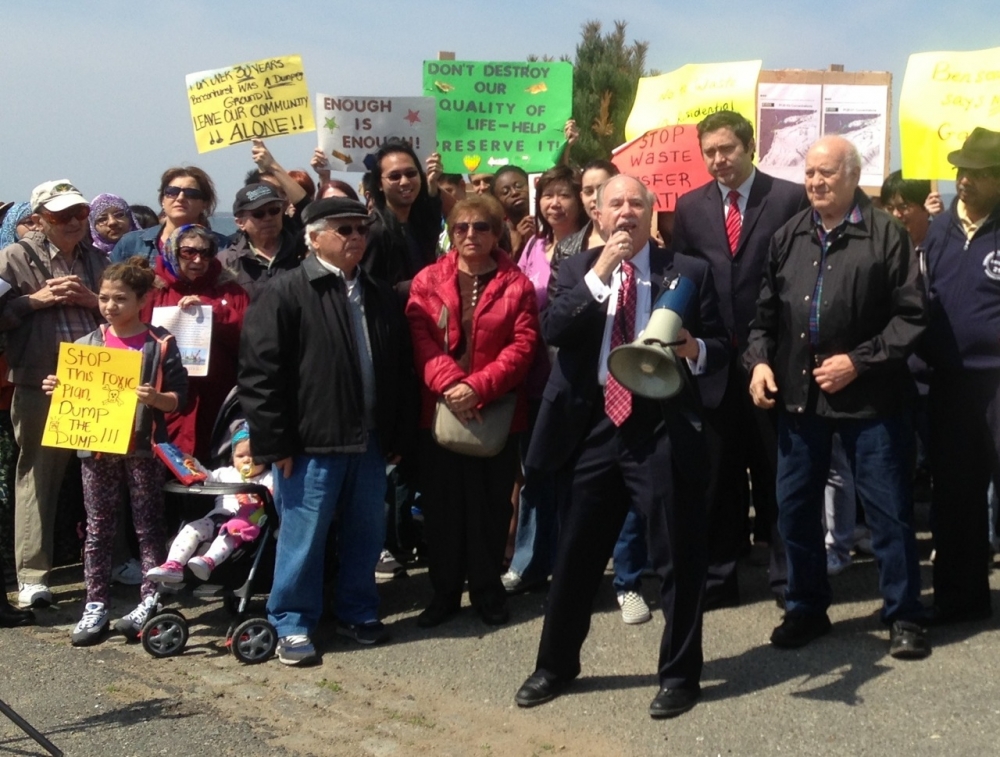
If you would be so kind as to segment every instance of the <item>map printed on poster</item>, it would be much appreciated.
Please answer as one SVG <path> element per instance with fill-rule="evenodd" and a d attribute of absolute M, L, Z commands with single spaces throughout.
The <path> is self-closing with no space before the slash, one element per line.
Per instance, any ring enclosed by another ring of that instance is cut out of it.
<path fill-rule="evenodd" d="M 197 149 L 201 153 L 252 140 L 316 130 L 300 55 L 272 58 L 189 74 L 185 78 Z"/>
<path fill-rule="evenodd" d="M 770 175 L 802 184 L 804 175 L 805 155 L 810 145 L 822 135 L 822 85 L 797 83 L 762 83 L 758 87 L 757 151 L 759 168 Z"/>
<path fill-rule="evenodd" d="M 60 348 L 56 373 L 59 382 L 52 396 L 42 440 L 42 446 L 121 454 L 128 453 L 138 398 L 135 391 L 141 379 L 142 353 L 134 350 L 91 346 L 62 342 Z"/>
<path fill-rule="evenodd" d="M 656 196 L 655 211 L 674 211 L 678 197 L 712 180 L 702 157 L 696 125 L 689 124 L 665 127 L 653 130 L 636 139 L 622 145 L 614 150 L 612 161 L 622 173 L 638 179 Z"/>
<path fill-rule="evenodd" d="M 881 186 L 885 177 L 888 87 L 879 85 L 847 85 L 825 84 L 823 88 L 823 109 L 822 113 L 823 135 L 840 135 L 854 144 L 862 158 L 861 186 Z"/>
<path fill-rule="evenodd" d="M 756 88 L 762 60 L 740 62 L 699 64 L 688 64 L 674 71 L 657 76 L 640 78 L 633 107 L 626 124 L 625 133 L 626 140 L 631 141 L 656 128 L 680 124 L 696 124 L 709 114 L 723 110 L 735 111 L 752 120 L 756 112 L 755 103 Z"/>
<path fill-rule="evenodd" d="M 1000 132 L 1000 47 L 990 49 L 962 52 L 930 52 L 911 55 L 905 72 L 899 109 L 902 170 L 906 179 L 955 179 L 955 169 L 947 160 L 948 153 L 960 149 L 971 131 L 977 126 Z"/>
<path fill-rule="evenodd" d="M 369 170 L 363 160 L 373 154 L 390 138 L 399 138 L 409 143 L 422 162 L 436 150 L 436 100 L 432 97 L 335 96 L 316 94 L 316 110 L 320 126 L 318 130 L 319 146 L 327 157 L 334 171 L 362 172 Z"/>
<path fill-rule="evenodd" d="M 437 150 L 441 155 L 444 173 L 494 172 L 503 165 L 515 165 L 530 173 L 547 170 L 557 163 L 566 143 L 562 129 L 572 113 L 573 67 L 566 62 L 425 61 L 423 71 L 423 94 L 437 98 Z"/>

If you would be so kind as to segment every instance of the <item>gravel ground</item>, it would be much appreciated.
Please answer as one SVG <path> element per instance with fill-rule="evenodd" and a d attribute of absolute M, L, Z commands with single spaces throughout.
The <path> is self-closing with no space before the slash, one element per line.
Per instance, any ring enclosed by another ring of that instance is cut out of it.
<path fill-rule="evenodd" d="M 419 630 L 413 619 L 431 596 L 424 570 L 382 584 L 383 611 L 393 639 L 387 644 L 365 649 L 335 634 L 327 623 L 317 635 L 323 664 L 298 670 L 276 663 L 241 666 L 222 645 L 229 618 L 219 601 L 179 600 L 194 626 L 188 648 L 181 657 L 158 661 L 116 635 L 94 648 L 71 649 L 68 638 L 83 601 L 79 567 L 61 570 L 56 577 L 58 607 L 39 612 L 39 627 L 0 631 L 1 697 L 70 755 L 210 754 L 215 755 L 627 755 L 996 755 L 1000 720 L 1000 663 L 997 620 L 932 631 L 934 655 L 922 662 L 898 662 L 887 656 L 887 633 L 878 622 L 877 576 L 873 562 L 865 558 L 834 579 L 833 633 L 798 651 L 775 650 L 766 642 L 781 613 L 768 598 L 765 569 L 746 565 L 741 569 L 744 605 L 705 616 L 703 700 L 693 711 L 673 721 L 652 721 L 645 711 L 657 687 L 654 673 L 662 617 L 638 627 L 622 624 L 608 577 L 598 598 L 591 633 L 583 651 L 583 675 L 566 695 L 547 705 L 523 712 L 513 705 L 513 693 L 532 669 L 544 610 L 544 593 L 512 598 L 512 623 L 499 629 L 487 628 L 469 608 L 439 629 Z M 37 755 L 45 752 L 0 716 L 0 754 Z M 135 606 L 136 588 L 116 587 L 114 609 L 123 613 Z M 648 581 L 644 592 L 652 605 L 656 588 Z M 924 563 L 925 586 L 931 581 L 929 563 Z M 1000 590 L 1000 574 L 992 577 L 994 593 Z"/>

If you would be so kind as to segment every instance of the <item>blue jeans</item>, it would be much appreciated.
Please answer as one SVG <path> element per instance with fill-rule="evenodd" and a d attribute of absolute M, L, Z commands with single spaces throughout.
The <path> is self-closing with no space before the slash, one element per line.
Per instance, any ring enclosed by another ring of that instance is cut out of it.
<path fill-rule="evenodd" d="M 785 542 L 788 562 L 787 612 L 824 613 L 832 601 L 826 567 L 823 520 L 824 490 L 830 469 L 832 437 L 838 431 L 870 529 L 884 604 L 881 613 L 881 621 L 918 620 L 925 614 L 920 601 L 919 565 L 912 522 L 911 465 L 912 430 L 905 416 L 876 419 L 828 419 L 811 414 L 797 415 L 781 411 L 779 419 L 779 438 L 777 488 L 780 533 Z"/>
<path fill-rule="evenodd" d="M 640 514 L 634 509 L 630 509 L 626 517 L 620 534 L 613 551 L 613 564 L 614 572 L 613 585 L 616 592 L 639 591 L 641 584 L 641 575 L 648 562 L 645 524 Z"/>
<path fill-rule="evenodd" d="M 518 574 L 526 584 L 545 581 L 551 574 L 555 556 L 558 531 L 556 495 L 558 486 L 556 474 L 540 472 L 526 467 L 524 471 L 524 482 L 521 488 L 515 542 L 515 549 L 510 566 L 511 571 Z"/>
<path fill-rule="evenodd" d="M 275 487 L 280 496 L 280 522 L 273 584 L 268 604 L 268 613 L 280 636 L 312 633 L 319 623 L 323 607 L 323 584 L 325 547 L 328 533 L 336 513 L 338 517 L 338 569 L 335 593 L 335 612 L 341 622 L 356 624 L 378 620 L 379 601 L 374 572 L 385 538 L 384 496 L 386 491 L 386 467 L 376 436 L 371 434 L 365 453 L 294 456 L 292 475 L 286 480 L 278 469 L 274 469 Z"/>

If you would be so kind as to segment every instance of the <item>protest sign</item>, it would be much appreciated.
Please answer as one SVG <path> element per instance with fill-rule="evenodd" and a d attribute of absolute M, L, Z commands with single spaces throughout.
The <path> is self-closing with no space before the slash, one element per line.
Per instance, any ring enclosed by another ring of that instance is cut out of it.
<path fill-rule="evenodd" d="M 495 172 L 500 166 L 509 164 L 518 166 L 528 172 L 543 171 L 555 165 L 565 144 L 563 129 L 572 112 L 572 65 L 565 62 L 497 62 L 425 61 L 423 93 L 437 100 L 437 150 L 441 154 L 444 172 L 451 173 Z"/>
<path fill-rule="evenodd" d="M 955 169 L 947 160 L 948 152 L 960 149 L 970 132 L 977 126 L 1000 132 L 1000 47 L 966 52 L 930 52 L 911 55 L 905 72 L 900 101 L 900 134 L 903 177 L 907 179 L 955 179 Z"/>
<path fill-rule="evenodd" d="M 722 110 L 736 111 L 752 121 L 756 112 L 756 85 L 762 62 L 756 61 L 704 64 L 688 64 L 674 71 L 657 76 L 640 78 L 634 104 L 626 124 L 625 137 L 630 141 L 656 128 L 679 124 L 696 124 L 709 114 Z"/>
<path fill-rule="evenodd" d="M 612 160 L 622 173 L 638 179 L 656 196 L 656 211 L 673 211 L 678 197 L 710 181 L 711 177 L 703 161 L 696 126 L 690 124 L 664 127 L 650 131 L 638 138 L 615 149 Z"/>
<path fill-rule="evenodd" d="M 315 125 L 300 56 L 283 56 L 194 73 L 185 76 L 193 126 L 198 152 L 202 153 L 254 139 L 314 131 Z"/>
<path fill-rule="evenodd" d="M 43 446 L 121 454 L 127 454 L 130 444 L 137 401 L 136 389 L 141 380 L 142 353 L 133 350 L 88 346 L 65 342 L 60 344 L 57 372 L 59 382 L 52 396 L 42 441 Z"/>
<path fill-rule="evenodd" d="M 399 138 L 408 142 L 422 161 L 436 150 L 436 103 L 434 97 L 385 97 L 335 96 L 316 94 L 316 109 L 319 122 L 319 146 L 327 156 L 333 170 L 360 172 L 368 170 L 364 162 L 365 157 L 374 154 L 389 138 Z"/>

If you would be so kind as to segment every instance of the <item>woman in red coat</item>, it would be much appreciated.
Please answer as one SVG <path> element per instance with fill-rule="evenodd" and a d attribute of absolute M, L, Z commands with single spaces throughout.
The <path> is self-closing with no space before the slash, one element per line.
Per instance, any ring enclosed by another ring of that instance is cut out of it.
<path fill-rule="evenodd" d="M 210 445 L 213 425 L 225 398 L 236 383 L 240 334 L 244 314 L 249 302 L 248 294 L 225 272 L 216 257 L 218 250 L 215 236 L 203 226 L 192 224 L 179 227 L 168 239 L 163 252 L 154 265 L 157 279 L 141 315 L 143 322 L 149 323 L 154 307 L 177 306 L 184 308 L 210 304 L 212 311 L 212 326 L 208 376 L 190 378 L 187 404 L 180 411 L 166 416 L 169 440 L 184 451 L 208 463 L 212 456 Z"/>
<path fill-rule="evenodd" d="M 540 338 L 536 299 L 532 284 L 497 246 L 504 222 L 502 208 L 493 197 L 475 195 L 456 203 L 448 219 L 454 249 L 414 277 L 406 310 L 413 339 L 417 373 L 422 383 L 421 428 L 430 429 L 438 399 L 443 399 L 450 411 L 463 423 L 480 423 L 480 412 L 513 391 L 517 399 L 509 436 L 503 450 L 493 457 L 476 457 L 451 451 L 439 445 L 426 430 L 421 437 L 425 531 L 434 599 L 417 620 L 420 627 L 436 626 L 458 612 L 464 580 L 468 579 L 470 601 L 487 624 L 496 625 L 507 622 L 506 595 L 500 579 L 512 510 L 510 495 L 518 467 L 517 434 L 527 428 L 527 409 L 523 386 Z"/>

